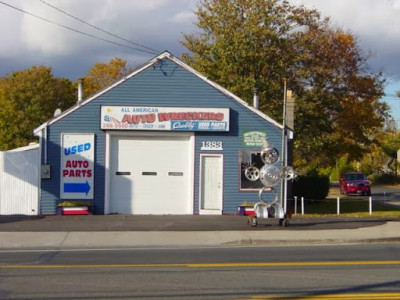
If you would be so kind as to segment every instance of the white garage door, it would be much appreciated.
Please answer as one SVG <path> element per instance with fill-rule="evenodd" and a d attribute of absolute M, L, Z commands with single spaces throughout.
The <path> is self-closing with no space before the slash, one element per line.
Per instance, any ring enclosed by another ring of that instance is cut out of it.
<path fill-rule="evenodd" d="M 192 214 L 192 207 L 191 191 L 192 187 L 191 178 L 191 168 L 192 162 L 190 136 L 161 137 L 157 136 L 136 137 L 116 136 L 111 139 L 110 197 L 109 202 L 109 213 L 134 214 Z"/>

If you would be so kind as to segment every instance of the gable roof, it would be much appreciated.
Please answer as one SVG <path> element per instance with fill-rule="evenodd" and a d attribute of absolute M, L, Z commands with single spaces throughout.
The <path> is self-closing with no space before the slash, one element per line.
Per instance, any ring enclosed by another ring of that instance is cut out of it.
<path fill-rule="evenodd" d="M 196 76 L 208 84 L 253 112 L 273 125 L 279 128 L 279 129 L 283 129 L 283 126 L 277 122 L 249 104 L 245 101 L 240 98 L 227 90 L 218 84 L 208 79 L 203 75 L 182 61 L 177 58 L 167 51 L 165 51 L 156 57 L 146 63 L 127 76 L 115 82 L 115 83 L 84 100 L 75 104 L 75 105 L 61 113 L 61 114 L 49 120 L 33 130 L 34 135 L 38 134 L 41 130 L 50 125 L 65 117 L 104 94 L 134 76 L 155 64 L 163 59 L 168 59 L 172 61 L 183 68 Z"/>

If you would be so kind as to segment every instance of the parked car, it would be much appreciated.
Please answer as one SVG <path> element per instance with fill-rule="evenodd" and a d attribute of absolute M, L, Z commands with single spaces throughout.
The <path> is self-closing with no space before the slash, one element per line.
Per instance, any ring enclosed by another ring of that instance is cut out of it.
<path fill-rule="evenodd" d="M 369 181 L 367 179 L 363 173 L 359 172 L 351 172 L 353 173 L 349 173 L 343 174 L 345 175 L 340 178 L 340 192 L 347 195 L 352 194 L 368 195 L 369 197 L 371 194 L 371 190 Z"/>

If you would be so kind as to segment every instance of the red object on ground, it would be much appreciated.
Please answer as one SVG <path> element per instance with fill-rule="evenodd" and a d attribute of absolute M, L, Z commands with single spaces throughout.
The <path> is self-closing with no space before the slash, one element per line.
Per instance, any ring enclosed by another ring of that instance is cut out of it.
<path fill-rule="evenodd" d="M 246 207 L 244 214 L 244 215 L 248 216 L 246 215 L 255 215 L 254 208 L 248 209 Z"/>
<path fill-rule="evenodd" d="M 249 215 L 253 215 L 255 214 L 254 209 L 254 207 L 249 207 L 242 206 L 238 207 L 238 213 L 236 214 L 241 215 L 247 216 Z"/>
<path fill-rule="evenodd" d="M 86 207 L 64 207 L 62 211 L 62 215 L 89 215 L 89 209 Z"/>

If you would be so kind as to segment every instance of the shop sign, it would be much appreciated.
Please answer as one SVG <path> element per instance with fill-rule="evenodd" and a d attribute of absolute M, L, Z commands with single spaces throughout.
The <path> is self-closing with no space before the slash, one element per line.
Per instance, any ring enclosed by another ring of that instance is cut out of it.
<path fill-rule="evenodd" d="M 243 138 L 243 144 L 244 146 L 259 147 L 263 146 L 263 144 L 266 138 L 267 134 L 265 130 L 259 130 L 257 131 L 244 131 Z"/>
<path fill-rule="evenodd" d="M 60 198 L 63 199 L 93 199 L 94 169 L 94 134 L 62 134 L 61 151 Z"/>
<path fill-rule="evenodd" d="M 177 131 L 207 131 L 211 132 L 222 131 L 224 132 L 229 131 L 229 108 L 220 108 L 166 107 L 143 107 L 121 106 L 101 106 L 101 129 L 110 130 L 154 130 Z"/>

